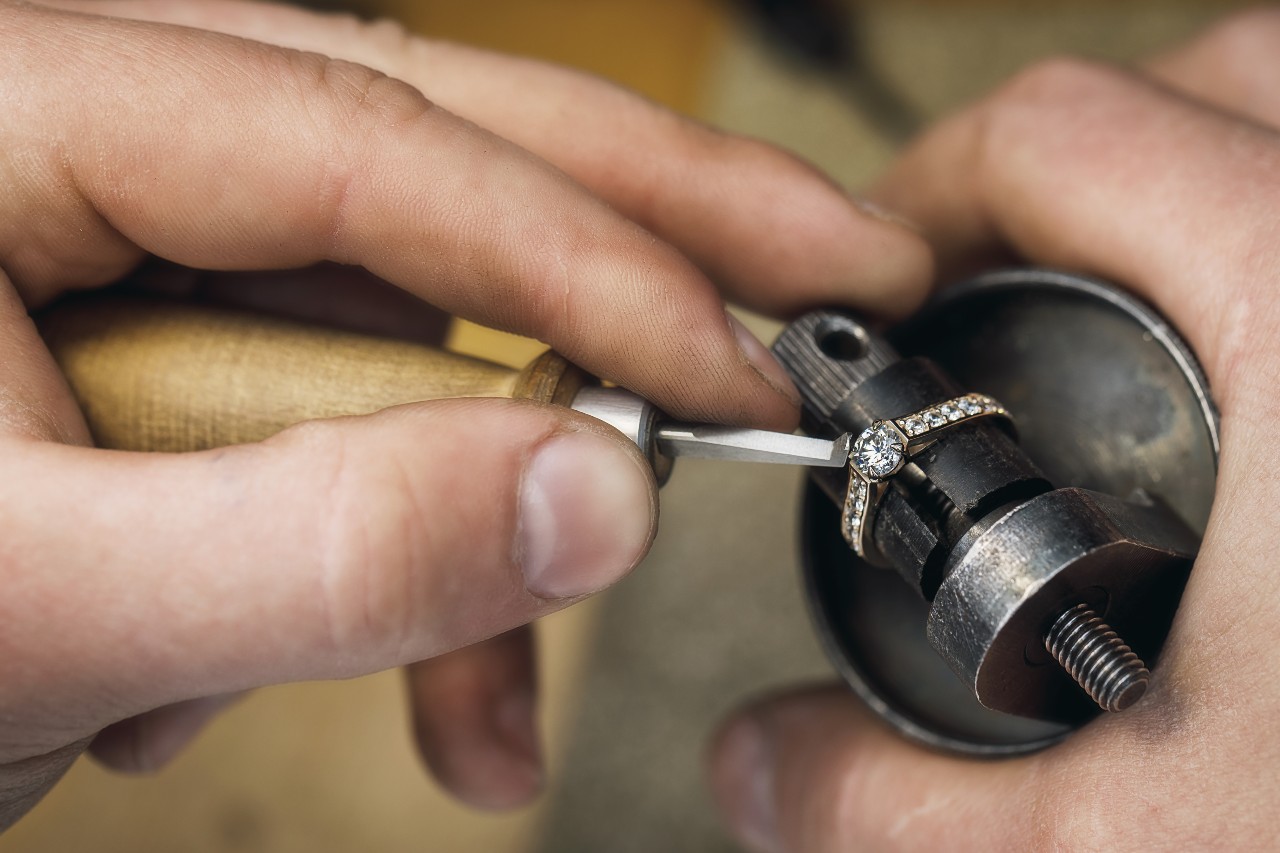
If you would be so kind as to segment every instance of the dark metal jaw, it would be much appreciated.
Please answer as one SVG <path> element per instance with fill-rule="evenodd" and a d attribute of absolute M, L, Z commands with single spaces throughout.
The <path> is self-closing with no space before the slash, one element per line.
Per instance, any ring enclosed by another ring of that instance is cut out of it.
<path fill-rule="evenodd" d="M 807 402 L 806 428 L 818 434 L 848 430 L 969 390 L 990 393 L 1009 406 L 1020 428 L 1021 448 L 994 423 L 957 431 L 897 476 L 874 525 L 875 544 L 899 578 L 855 558 L 838 534 L 838 512 L 816 488 L 807 498 L 803 535 L 811 606 L 828 651 L 853 687 L 889 721 L 914 738 L 945 748 L 988 754 L 1022 752 L 1052 743 L 1098 710 L 1050 653 L 1047 638 L 1065 608 L 1091 602 L 1143 656 L 1153 660 L 1168 630 L 1207 515 L 1216 471 L 1217 427 L 1205 382 L 1184 343 L 1148 308 L 1102 283 L 1059 273 L 1030 270 L 989 275 L 951 291 L 911 323 L 893 332 L 893 347 L 853 320 L 833 321 L 826 314 L 803 317 L 781 335 L 774 352 L 793 370 Z M 801 335 L 841 328 L 861 346 L 804 347 Z M 1105 698 L 1112 672 L 1078 677 Z M 1055 651 L 1066 664 L 1076 659 L 1060 633 Z M 897 360 L 896 350 L 942 363 L 948 372 L 914 359 Z M 843 483 L 824 486 L 842 494 Z"/>

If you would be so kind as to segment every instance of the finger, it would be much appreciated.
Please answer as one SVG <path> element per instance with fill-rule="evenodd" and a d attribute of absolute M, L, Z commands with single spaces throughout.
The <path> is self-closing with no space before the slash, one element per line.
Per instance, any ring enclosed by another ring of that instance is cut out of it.
<path fill-rule="evenodd" d="M 1151 75 L 1197 98 L 1268 125 L 1280 125 L 1280 94 L 1275 81 L 1280 78 L 1280 7 L 1259 7 L 1232 15 L 1190 42 L 1153 58 L 1144 65 Z"/>
<path fill-rule="evenodd" d="M 90 443 L 89 431 L 58 368 L 26 312 L 24 304 L 4 272 L 0 271 L 0 363 L 0 442 L 21 447 L 38 442 L 62 442 L 84 446 Z M 65 773 L 88 745 L 94 730 L 84 729 L 76 736 L 62 737 L 57 715 L 46 716 L 42 722 L 47 732 L 50 728 L 60 730 L 31 750 L 18 715 L 6 716 L 6 725 L 0 729 L 0 752 L 15 760 L 0 762 L 0 832 L 11 825 L 37 803 Z M 7 646 L 0 632 L 0 669 L 22 667 L 24 648 Z M 0 540 L 0 581 L 19 589 L 24 579 L 13 575 L 9 562 L 10 550 Z M 0 699 L 0 715 L 5 713 L 4 702 Z"/>
<path fill-rule="evenodd" d="M 111 725 L 96 735 L 88 750 L 102 764 L 116 771 L 130 773 L 151 773 L 163 768 L 181 753 L 211 721 L 243 695 L 238 693 L 189 700 L 153 710 Z"/>
<path fill-rule="evenodd" d="M 11 119 L 1 140 L 22 191 L 0 198 L 0 259 L 29 299 L 39 301 L 60 288 L 112 281 L 138 260 L 137 248 L 188 266 L 215 269 L 292 268 L 324 260 L 360 266 L 452 313 L 543 340 L 583 367 L 634 390 L 681 417 L 786 428 L 796 421 L 794 391 L 764 347 L 733 326 L 712 283 L 679 253 L 627 220 L 547 163 L 427 102 L 416 89 L 360 66 L 192 29 L 51 11 L 47 7 L 6 6 L 0 72 L 16 84 L 5 90 Z"/>
<path fill-rule="evenodd" d="M 710 778 L 716 803 L 727 825 L 748 849 L 762 853 L 818 853 L 853 850 L 949 851 L 1047 849 L 1086 849 L 1052 846 L 1058 830 L 1038 815 L 1040 777 L 1035 774 L 1036 758 L 982 764 L 942 755 L 910 745 L 873 720 L 854 696 L 841 688 L 821 688 L 766 701 L 734 717 L 721 730 L 710 755 Z"/>
<path fill-rule="evenodd" d="M 107 2 L 59 4 L 108 14 L 186 24 L 354 61 L 407 81 L 441 105 L 540 155 L 607 200 L 620 211 L 681 249 L 714 277 L 732 297 L 760 311 L 789 312 L 818 303 L 844 302 L 886 313 L 903 314 L 922 299 L 931 276 L 929 255 L 922 241 L 908 228 L 859 209 L 845 192 L 806 163 L 775 148 L 748 139 L 726 135 L 679 116 L 621 88 L 588 75 L 544 63 L 414 37 L 392 22 L 365 23 L 351 16 L 322 15 L 290 7 L 219 0 L 179 3 L 144 0 L 111 0 Z"/>
<path fill-rule="evenodd" d="M 526 626 L 481 643 L 409 666 L 407 674 L 418 751 L 436 778 L 451 792 L 469 805 L 489 809 L 508 809 L 524 805 L 541 791 L 545 779 L 536 720 L 536 671 L 532 630 Z"/>
<path fill-rule="evenodd" d="M 179 456 L 109 452 L 44 443 L 0 446 L 0 516 L 7 520 L 0 561 L 6 595 L 0 599 L 0 713 L 15 731 L 38 730 L 47 718 L 66 721 L 49 735 L 53 744 L 162 705 L 284 681 L 353 676 L 422 660 L 512 629 L 607 586 L 634 566 L 651 541 L 657 500 L 651 472 L 633 444 L 597 423 L 554 407 L 495 400 L 452 400 L 293 428 L 265 443 Z M 0 761 L 49 749 L 49 743 L 9 743 L 0 737 Z"/>
<path fill-rule="evenodd" d="M 920 223 L 947 265 L 960 266 L 968 256 L 1004 241 L 1035 261 L 1091 271 L 1129 285 L 1157 304 L 1189 338 L 1203 360 L 1224 412 L 1249 378 L 1236 369 L 1259 341 L 1268 339 L 1277 319 L 1274 301 L 1258 302 L 1264 292 L 1248 285 L 1280 264 L 1280 242 L 1269 227 L 1280 182 L 1280 149 L 1274 134 L 1211 109 L 1120 70 L 1061 59 L 1025 72 L 993 97 L 937 127 L 904 156 L 877 191 L 883 202 Z"/>
<path fill-rule="evenodd" d="M 234 272 L 217 272 L 193 269 L 157 261 L 145 263 L 122 283 L 126 288 L 203 303 L 244 308 L 354 332 L 438 345 L 444 341 L 450 320 L 447 314 L 358 268 L 325 264 L 297 270 Z"/>
<path fill-rule="evenodd" d="M 0 364 L 0 437 L 38 439 L 83 445 L 90 444 L 89 431 L 63 377 L 30 318 L 20 297 L 4 272 L 0 271 Z"/>

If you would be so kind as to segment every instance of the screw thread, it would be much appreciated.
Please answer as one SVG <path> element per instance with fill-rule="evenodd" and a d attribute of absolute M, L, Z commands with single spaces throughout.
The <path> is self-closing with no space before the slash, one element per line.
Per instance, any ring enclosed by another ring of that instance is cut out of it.
<path fill-rule="evenodd" d="M 1144 663 L 1101 617 L 1086 604 L 1080 604 L 1063 612 L 1048 631 L 1045 640 L 1046 649 L 1083 689 L 1106 711 L 1120 711 L 1136 703 L 1146 691 L 1151 676 Z"/>

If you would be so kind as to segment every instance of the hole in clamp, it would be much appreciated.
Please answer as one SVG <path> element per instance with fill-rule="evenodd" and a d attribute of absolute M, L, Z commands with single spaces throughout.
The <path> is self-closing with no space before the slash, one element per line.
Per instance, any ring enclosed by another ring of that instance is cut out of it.
<path fill-rule="evenodd" d="M 822 321 L 814 331 L 815 342 L 823 353 L 834 360 L 848 362 L 856 361 L 866 356 L 869 348 L 869 340 L 865 331 L 853 320 L 842 317 L 830 317 Z"/>

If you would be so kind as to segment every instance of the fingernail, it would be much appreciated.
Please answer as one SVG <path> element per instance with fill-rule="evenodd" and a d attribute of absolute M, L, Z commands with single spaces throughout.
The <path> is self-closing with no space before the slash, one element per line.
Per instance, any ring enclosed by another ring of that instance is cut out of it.
<path fill-rule="evenodd" d="M 540 789 L 543 779 L 543 765 L 541 749 L 536 724 L 536 699 L 530 690 L 519 688 L 498 699 L 494 709 L 493 724 L 501 742 L 515 763 L 527 768 L 533 786 Z"/>
<path fill-rule="evenodd" d="M 716 781 L 717 799 L 730 827 L 740 840 L 752 850 L 761 853 L 775 853 L 780 849 L 775 810 L 771 747 L 763 727 L 751 717 L 743 717 L 732 723 L 721 739 L 716 761 Z"/>
<path fill-rule="evenodd" d="M 850 197 L 856 207 L 863 213 L 877 220 L 890 224 L 906 228 L 917 233 L 922 233 L 921 226 L 904 216 L 891 210 L 876 202 L 861 196 L 851 195 Z"/>
<path fill-rule="evenodd" d="M 613 584 L 632 569 L 646 551 L 653 534 L 657 507 L 652 475 L 637 455 L 627 452 L 619 440 L 584 431 L 559 435 L 540 444 L 525 471 L 520 490 L 515 557 L 523 572 L 526 587 L 532 594 L 549 599 L 571 598 L 593 593 Z"/>
<path fill-rule="evenodd" d="M 788 374 L 763 343 L 735 317 L 730 313 L 725 313 L 741 352 L 746 359 L 769 385 L 797 406 L 801 405 L 801 398 Z"/>

